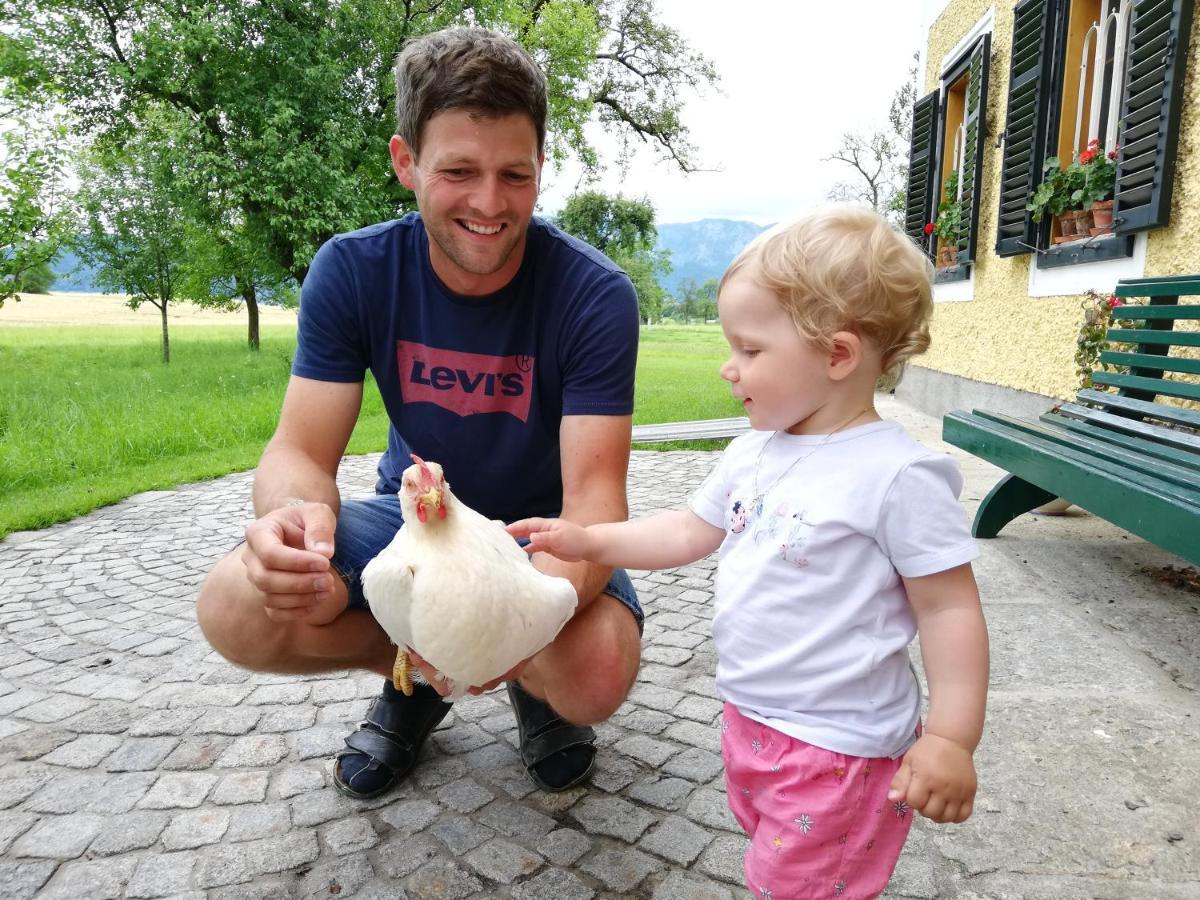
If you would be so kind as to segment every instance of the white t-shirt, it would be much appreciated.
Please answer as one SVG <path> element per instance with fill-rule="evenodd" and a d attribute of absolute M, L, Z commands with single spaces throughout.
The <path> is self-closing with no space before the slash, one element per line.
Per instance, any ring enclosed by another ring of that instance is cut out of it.
<path fill-rule="evenodd" d="M 717 684 L 724 697 L 747 716 L 818 747 L 860 757 L 897 757 L 913 743 L 919 716 L 920 692 L 906 649 L 917 631 L 901 578 L 930 575 L 971 561 L 978 553 L 957 498 L 963 483 L 958 466 L 949 456 L 926 450 L 894 422 L 875 422 L 833 436 L 754 432 L 736 438 L 692 499 L 691 508 L 703 520 L 728 532 L 720 547 L 713 632 L 718 659 Z"/>

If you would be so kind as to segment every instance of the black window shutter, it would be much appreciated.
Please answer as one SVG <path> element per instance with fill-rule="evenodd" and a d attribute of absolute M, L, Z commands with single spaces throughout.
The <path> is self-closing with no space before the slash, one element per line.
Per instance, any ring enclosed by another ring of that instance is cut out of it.
<path fill-rule="evenodd" d="M 1164 226 L 1168 223 L 1184 83 L 1185 68 L 1192 17 L 1193 0 L 1135 0 L 1132 6 L 1121 107 L 1118 141 L 1121 146 L 1117 163 L 1117 179 L 1113 208 L 1115 232 L 1128 233 Z"/>
<path fill-rule="evenodd" d="M 965 213 L 964 223 L 966 227 L 958 240 L 958 261 L 962 263 L 974 261 L 976 253 L 985 134 L 988 75 L 990 55 L 990 34 L 984 34 L 976 43 L 970 54 L 969 75 L 966 93 L 964 126 L 965 138 L 963 171 L 960 175 L 962 208 Z"/>
<path fill-rule="evenodd" d="M 1046 139 L 1046 119 L 1049 106 L 1051 47 L 1056 4 L 1050 0 L 1021 0 L 1015 8 L 1012 50 L 1001 172 L 996 252 L 998 256 L 1007 257 L 1031 251 L 1036 241 L 1038 228 L 1025 206 L 1040 180 Z"/>
<path fill-rule="evenodd" d="M 935 144 L 938 132 L 939 106 L 939 92 L 935 91 L 914 103 L 911 135 L 908 180 L 906 192 L 905 223 L 904 232 L 918 242 L 927 253 L 931 253 L 931 240 L 924 232 L 925 225 L 932 220 L 932 212 L 935 207 L 932 196 L 934 180 Z"/>

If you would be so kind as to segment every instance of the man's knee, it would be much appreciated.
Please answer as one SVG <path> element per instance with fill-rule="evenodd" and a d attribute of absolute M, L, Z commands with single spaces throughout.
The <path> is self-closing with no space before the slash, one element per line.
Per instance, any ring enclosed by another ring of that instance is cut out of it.
<path fill-rule="evenodd" d="M 611 597 L 602 594 L 588 609 L 582 627 L 567 635 L 567 642 L 558 658 L 557 672 L 547 673 L 547 678 L 559 681 L 559 691 L 548 685 L 550 694 L 555 694 L 555 708 L 563 717 L 579 724 L 594 724 L 610 718 L 623 703 L 635 681 L 640 661 L 640 639 L 636 622 L 626 606 Z"/>
<path fill-rule="evenodd" d="M 256 606 L 249 597 L 253 590 L 246 578 L 244 567 L 236 551 L 219 562 L 209 574 L 199 590 L 196 609 L 197 621 L 209 644 L 230 662 L 241 667 L 256 670 L 268 670 L 287 642 L 286 627 L 271 621 L 260 606 Z"/>

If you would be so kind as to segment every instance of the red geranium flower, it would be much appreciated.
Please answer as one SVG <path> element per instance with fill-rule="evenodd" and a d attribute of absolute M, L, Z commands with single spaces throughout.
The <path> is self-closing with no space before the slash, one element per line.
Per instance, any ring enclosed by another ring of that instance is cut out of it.
<path fill-rule="evenodd" d="M 1094 139 L 1089 142 L 1088 147 L 1091 148 L 1098 148 L 1100 145 L 1100 139 Z"/>
<path fill-rule="evenodd" d="M 924 233 L 926 236 L 930 235 L 933 231 L 935 227 L 935 223 L 929 221 L 924 227 Z"/>
<path fill-rule="evenodd" d="M 1116 307 L 1122 305 L 1120 301 L 1115 294 L 1111 294 L 1109 298 L 1108 303 L 1108 307 L 1111 309 Z"/>
<path fill-rule="evenodd" d="M 1086 165 L 1091 163 L 1099 151 L 1095 149 L 1089 149 L 1081 154 L 1079 158 L 1080 163 Z"/>

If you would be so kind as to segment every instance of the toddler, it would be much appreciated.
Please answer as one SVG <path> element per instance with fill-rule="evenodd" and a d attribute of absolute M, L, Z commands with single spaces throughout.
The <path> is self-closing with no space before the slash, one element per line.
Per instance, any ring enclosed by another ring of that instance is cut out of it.
<path fill-rule="evenodd" d="M 971 814 L 976 785 L 973 755 L 982 733 L 988 674 L 988 638 L 970 562 L 978 554 L 957 499 L 963 478 L 952 459 L 921 447 L 899 424 L 881 420 L 872 403 L 878 378 L 928 347 L 931 310 L 930 263 L 915 245 L 871 211 L 835 206 L 762 235 L 735 259 L 719 285 L 718 310 L 731 355 L 719 371 L 745 409 L 753 431 L 732 441 L 687 508 L 627 522 L 581 527 L 563 520 L 527 519 L 509 526 L 514 536 L 531 538 L 529 550 L 635 569 L 671 568 L 693 562 L 719 548 L 713 628 L 719 689 L 726 702 L 721 723 L 728 803 L 751 840 L 744 863 L 747 886 L 759 898 L 875 897 L 885 888 L 907 836 L 913 810 L 937 822 L 962 822 Z M 919 686 L 907 650 L 918 633 L 929 690 L 928 718 L 921 727 Z"/>

